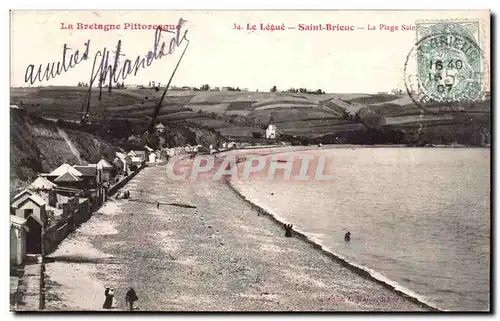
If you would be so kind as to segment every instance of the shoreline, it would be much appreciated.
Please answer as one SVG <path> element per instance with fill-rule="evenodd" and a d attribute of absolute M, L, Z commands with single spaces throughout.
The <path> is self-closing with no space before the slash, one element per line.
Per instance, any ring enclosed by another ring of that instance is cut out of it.
<path fill-rule="evenodd" d="M 238 148 L 221 150 L 213 153 L 214 155 L 236 151 L 236 152 L 247 151 L 251 151 L 257 149 L 269 150 L 284 149 L 311 150 L 334 149 L 348 149 L 367 148 L 408 148 L 415 149 L 442 148 L 451 149 L 455 148 L 460 149 L 466 148 L 477 149 L 491 149 L 491 145 L 479 146 L 459 145 L 461 144 L 454 145 L 450 145 L 434 144 L 431 146 L 408 146 L 404 144 L 393 144 L 389 145 L 375 144 L 371 145 L 363 144 L 325 144 L 320 147 L 316 145 L 275 145 L 251 146 L 243 148 Z"/>
<path fill-rule="evenodd" d="M 293 229 L 293 233 L 301 240 L 309 244 L 313 249 L 330 258 L 336 262 L 356 273 L 360 276 L 377 283 L 405 298 L 421 306 L 434 312 L 447 312 L 446 310 L 442 310 L 427 303 L 398 289 L 394 286 L 375 277 L 370 272 L 363 269 L 342 258 L 336 254 L 326 249 L 322 245 L 317 243 L 304 233 Z M 294 223 L 281 221 L 274 215 L 250 200 L 236 189 L 229 181 L 228 185 L 233 192 L 244 202 L 248 204 L 261 215 L 264 215 L 276 224 L 282 227 L 285 223 L 292 224 Z"/>
<path fill-rule="evenodd" d="M 166 175 L 164 166 L 146 167 L 125 186 L 138 201 L 112 200 L 106 203 L 102 210 L 66 239 L 52 255 L 52 260 L 47 263 L 47 311 L 59 310 L 70 311 L 102 311 L 104 285 L 112 285 L 116 290 L 114 311 L 126 310 L 122 297 L 128 286 L 133 285 L 140 299 L 138 307 L 142 311 L 437 311 L 402 296 L 384 286 L 358 274 L 348 267 L 316 251 L 311 251 L 311 245 L 298 238 L 283 237 L 283 229 L 267 218 L 260 217 L 255 209 L 232 191 L 232 187 L 219 182 L 201 181 L 195 184 L 170 181 Z M 190 203 L 194 208 L 161 205 L 158 210 L 153 201 Z M 144 198 L 139 200 L 140 190 L 144 190 Z"/>

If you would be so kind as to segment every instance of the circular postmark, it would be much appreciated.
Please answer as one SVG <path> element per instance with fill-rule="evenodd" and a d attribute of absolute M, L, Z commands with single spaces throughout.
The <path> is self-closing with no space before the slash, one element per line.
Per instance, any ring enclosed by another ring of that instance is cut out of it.
<path fill-rule="evenodd" d="M 450 106 L 463 109 L 469 103 L 482 99 L 484 92 L 484 83 L 483 79 L 484 59 L 480 48 L 474 39 L 467 34 L 458 32 L 457 29 L 444 28 L 435 30 L 418 41 L 407 56 L 404 69 L 406 90 L 413 101 L 421 107 L 434 104 Z"/>

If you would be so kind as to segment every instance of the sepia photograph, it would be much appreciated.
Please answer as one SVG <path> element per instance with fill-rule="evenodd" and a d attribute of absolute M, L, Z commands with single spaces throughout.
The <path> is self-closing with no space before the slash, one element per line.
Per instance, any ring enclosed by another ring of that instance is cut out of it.
<path fill-rule="evenodd" d="M 10 196 L 10 311 L 15 312 L 338 312 L 492 312 L 491 116 L 492 14 L 489 10 L 242 10 L 58 11 L 10 10 Z"/>

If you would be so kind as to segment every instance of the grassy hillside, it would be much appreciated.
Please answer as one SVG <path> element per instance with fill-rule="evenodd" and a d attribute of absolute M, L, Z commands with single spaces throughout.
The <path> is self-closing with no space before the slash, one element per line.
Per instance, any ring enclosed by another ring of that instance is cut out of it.
<path fill-rule="evenodd" d="M 353 131 L 362 131 L 371 128 L 406 128 L 410 129 L 421 124 L 425 126 L 449 126 L 450 124 L 489 128 L 490 101 L 483 102 L 446 110 L 444 106 L 436 105 L 427 107 L 433 112 L 441 114 L 442 118 L 431 117 L 405 95 L 373 94 L 326 94 L 320 95 L 297 93 L 238 92 L 170 91 L 167 96 L 157 119 L 168 124 L 187 123 L 219 132 L 222 136 L 235 137 L 252 137 L 253 133 L 263 131 L 269 121 L 276 123 L 283 134 L 304 136 L 315 138 Z M 103 88 L 101 100 L 98 101 L 99 89 L 92 89 L 90 115 L 91 121 L 108 120 L 112 118 L 116 120 L 145 121 L 150 117 L 163 92 L 150 89 L 114 89 L 110 94 Z M 80 120 L 81 112 L 89 88 L 73 87 L 47 87 L 45 88 L 11 88 L 11 103 L 17 104 L 46 117 L 61 119 Z"/>

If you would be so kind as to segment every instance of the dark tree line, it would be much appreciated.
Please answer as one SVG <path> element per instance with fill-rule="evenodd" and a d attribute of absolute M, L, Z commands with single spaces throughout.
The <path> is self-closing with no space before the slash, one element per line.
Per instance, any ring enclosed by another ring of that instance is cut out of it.
<path fill-rule="evenodd" d="M 316 94 L 326 94 L 324 93 L 326 92 L 321 89 L 314 90 L 310 90 L 306 88 L 290 88 L 286 90 L 282 90 L 281 92 L 286 93 L 297 93 Z M 277 92 L 278 90 L 276 86 L 273 86 L 270 90 L 270 92 Z"/>

